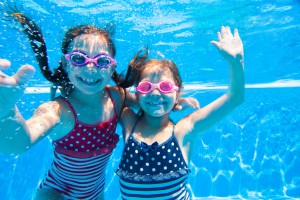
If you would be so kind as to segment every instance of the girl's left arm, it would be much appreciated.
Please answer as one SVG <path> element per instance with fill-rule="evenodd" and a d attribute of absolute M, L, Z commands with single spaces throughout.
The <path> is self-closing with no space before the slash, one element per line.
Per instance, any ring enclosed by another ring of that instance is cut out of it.
<path fill-rule="evenodd" d="M 243 102 L 244 98 L 244 89 L 245 85 L 244 70 L 244 56 L 243 45 L 238 33 L 237 29 L 234 30 L 234 35 L 232 35 L 229 27 L 225 27 L 221 26 L 221 31 L 217 33 L 218 37 L 218 41 L 212 41 L 211 44 L 215 45 L 220 52 L 223 57 L 228 61 L 230 68 L 230 82 L 227 93 L 206 106 L 198 110 L 187 116 L 178 122 L 177 126 L 177 130 L 178 136 L 182 138 L 182 141 L 188 141 L 193 142 L 196 137 L 219 121 L 232 111 L 239 105 Z"/>

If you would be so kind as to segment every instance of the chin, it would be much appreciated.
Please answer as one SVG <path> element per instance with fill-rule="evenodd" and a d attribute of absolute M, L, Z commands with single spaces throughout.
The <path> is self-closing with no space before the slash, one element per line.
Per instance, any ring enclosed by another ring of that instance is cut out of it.
<path fill-rule="evenodd" d="M 165 113 L 156 113 L 150 112 L 152 113 L 146 113 L 149 115 L 153 117 L 162 117 L 168 114 L 168 113 L 163 112 Z"/>

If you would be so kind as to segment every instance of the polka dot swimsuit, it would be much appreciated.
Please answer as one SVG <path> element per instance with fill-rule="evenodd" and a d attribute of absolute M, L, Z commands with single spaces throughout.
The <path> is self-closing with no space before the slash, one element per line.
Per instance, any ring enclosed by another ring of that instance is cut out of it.
<path fill-rule="evenodd" d="M 155 141 L 152 145 L 148 145 L 142 142 L 138 142 L 131 134 L 126 142 L 123 152 L 122 158 L 117 171 L 116 172 L 120 177 L 120 182 L 121 194 L 123 199 L 129 199 L 133 198 L 143 199 L 159 197 L 163 199 L 189 199 L 189 193 L 186 186 L 189 170 L 184 159 L 176 138 L 173 132 L 171 137 L 165 142 L 159 145 Z"/>
<path fill-rule="evenodd" d="M 79 121 L 76 114 L 74 109 L 70 103 L 70 102 L 65 99 L 63 99 L 69 106 L 75 118 L 75 124 L 73 130 L 68 134 L 64 137 L 58 140 L 52 142 L 57 152 L 66 154 L 75 157 L 89 157 L 104 153 L 109 153 L 115 148 L 119 138 L 115 132 L 117 124 L 118 119 L 116 109 L 113 116 L 113 117 L 107 121 L 100 124 L 94 125 L 90 125 Z"/>
<path fill-rule="evenodd" d="M 100 193 L 104 191 L 105 181 L 106 165 L 119 139 L 118 135 L 115 133 L 118 117 L 116 110 L 114 109 L 114 114 L 112 118 L 105 122 L 95 125 L 91 125 L 80 122 L 77 117 L 74 109 L 67 99 L 63 99 L 69 106 L 75 118 L 75 124 L 73 130 L 63 138 L 53 141 L 54 149 L 54 157 L 53 162 L 46 176 L 40 183 L 39 188 L 45 189 L 46 188 L 55 190 L 63 195 L 65 199 L 86 199 L 92 200 L 97 199 Z M 108 89 L 107 91 L 115 108 L 114 102 Z"/>
<path fill-rule="evenodd" d="M 152 144 L 153 148 L 148 149 L 147 144 L 142 145 L 131 135 L 128 139 L 126 146 L 124 150 L 121 162 L 120 167 L 130 173 L 137 173 L 141 175 L 145 175 L 147 174 L 154 175 L 158 173 L 162 173 L 171 172 L 187 168 L 187 166 L 184 160 L 174 135 L 161 145 L 154 147 L 155 144 L 156 143 Z"/>

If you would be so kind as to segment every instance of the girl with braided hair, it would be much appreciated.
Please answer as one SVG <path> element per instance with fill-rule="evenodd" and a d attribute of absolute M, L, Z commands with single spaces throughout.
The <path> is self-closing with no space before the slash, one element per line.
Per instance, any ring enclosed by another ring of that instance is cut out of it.
<path fill-rule="evenodd" d="M 23 94 L 27 83 L 34 73 L 35 69 L 29 65 L 22 66 L 15 75 L 10 77 L 0 71 L 0 149 L 1 153 L 16 154 L 22 153 L 46 137 L 51 138 L 54 149 L 54 157 L 53 162 L 46 176 L 39 185 L 35 199 L 103 199 L 103 194 L 105 182 L 105 171 L 107 163 L 120 137 L 115 133 L 118 120 L 124 105 L 135 106 L 135 99 L 123 88 L 127 87 L 115 70 L 117 63 L 114 57 L 116 53 L 115 46 L 111 38 L 112 25 L 103 29 L 89 25 L 82 25 L 71 28 L 64 36 L 62 44 L 62 56 L 59 67 L 52 73 L 48 65 L 47 48 L 41 31 L 33 21 L 21 13 L 13 13 L 13 17 L 24 27 L 23 31 L 28 37 L 43 75 L 46 79 L 53 83 L 54 88 L 60 88 L 62 94 L 47 102 L 39 106 L 28 120 L 24 119 L 15 104 Z M 8 69 L 10 62 L 2 59 L 0 63 L 0 70 Z M 115 81 L 117 86 L 107 86 L 111 78 Z"/>

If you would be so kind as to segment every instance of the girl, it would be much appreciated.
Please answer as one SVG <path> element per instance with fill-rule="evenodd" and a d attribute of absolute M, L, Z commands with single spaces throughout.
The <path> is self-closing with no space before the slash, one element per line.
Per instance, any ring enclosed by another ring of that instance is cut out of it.
<path fill-rule="evenodd" d="M 117 85 L 123 85 L 115 70 L 117 63 L 115 59 L 115 47 L 107 30 L 88 25 L 77 26 L 67 31 L 62 42 L 62 49 L 63 55 L 58 69 L 53 73 L 49 70 L 46 47 L 43 37 L 39 29 L 32 20 L 20 13 L 15 13 L 14 17 L 24 26 L 24 32 L 30 40 L 32 47 L 36 54 L 37 59 L 44 76 L 62 91 L 62 95 L 39 106 L 35 111 L 32 117 L 25 121 L 15 104 L 21 97 L 28 81 L 34 73 L 34 68 L 29 65 L 22 66 L 14 76 L 10 77 L 0 71 L 0 149 L 1 153 L 18 154 L 28 149 L 46 137 L 51 138 L 54 148 L 54 159 L 46 177 L 41 182 L 35 198 L 39 200 L 44 199 L 103 199 L 103 194 L 105 178 L 105 167 L 119 138 L 115 132 L 118 120 L 124 104 L 126 92 L 119 87 L 107 86 L 112 76 Z M 10 63 L 6 60 L 0 60 L 0 70 L 10 67 Z M 134 100 L 128 92 L 125 104 L 134 105 Z"/>
<path fill-rule="evenodd" d="M 229 62 L 230 68 L 230 77 L 231 79 L 228 92 L 213 102 L 185 117 L 175 124 L 169 119 L 170 112 L 179 99 L 182 84 L 177 67 L 172 61 L 166 60 L 147 60 L 144 62 L 136 62 L 144 57 L 137 54 L 131 62 L 131 66 L 136 69 L 135 79 L 136 93 L 142 112 L 140 115 L 135 114 L 130 108 L 126 108 L 122 114 L 121 123 L 124 132 L 125 146 L 120 164 L 116 173 L 120 176 L 120 184 L 122 199 L 190 199 L 190 195 L 187 189 L 187 180 L 189 172 L 188 166 L 195 142 L 197 137 L 206 130 L 224 117 L 236 107 L 243 102 L 244 92 L 244 58 L 242 42 L 236 28 L 233 36 L 229 27 L 221 27 L 221 32 L 218 32 L 218 41 L 212 41 L 211 43 L 216 46 L 224 57 Z"/>

